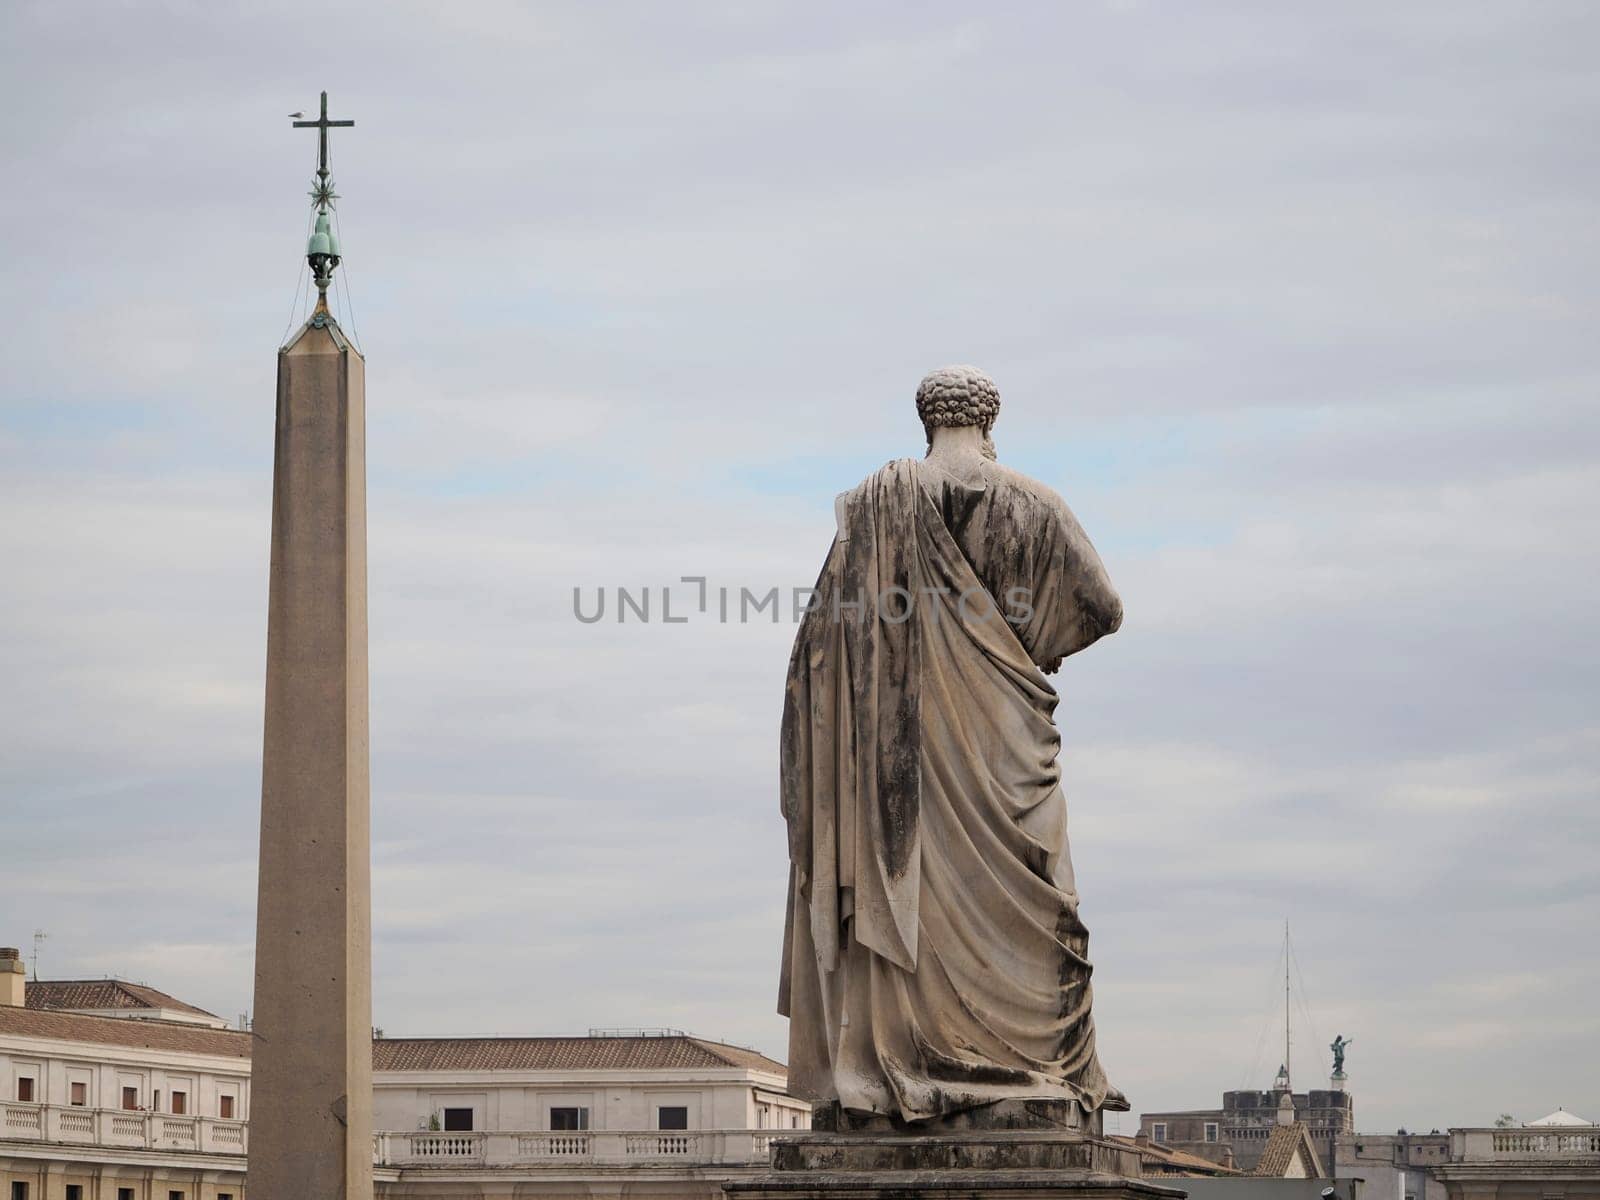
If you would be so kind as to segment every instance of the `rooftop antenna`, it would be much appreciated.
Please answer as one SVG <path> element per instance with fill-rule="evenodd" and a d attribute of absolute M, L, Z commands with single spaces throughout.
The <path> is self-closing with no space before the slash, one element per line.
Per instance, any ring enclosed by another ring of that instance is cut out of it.
<path fill-rule="evenodd" d="M 32 955 L 33 965 L 33 977 L 35 982 L 39 981 L 39 971 L 38 967 L 41 944 L 48 938 L 47 933 L 41 929 L 36 929 L 33 934 L 33 951 Z"/>

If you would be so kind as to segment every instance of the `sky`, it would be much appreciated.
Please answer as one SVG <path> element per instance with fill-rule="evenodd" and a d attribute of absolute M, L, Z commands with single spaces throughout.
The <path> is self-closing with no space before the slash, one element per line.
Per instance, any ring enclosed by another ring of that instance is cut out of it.
<path fill-rule="evenodd" d="M 738 592 L 810 585 L 833 534 L 833 495 L 923 443 L 912 399 L 922 373 L 951 361 L 980 364 L 1000 385 L 999 457 L 1062 492 L 1094 539 L 1126 604 L 1125 625 L 1057 675 L 1063 768 L 1105 1067 L 1138 1111 L 1214 1106 L 1224 1088 L 1267 1087 L 1281 1059 L 1283 922 L 1298 966 L 1291 1052 L 1296 1086 L 1323 1086 L 1341 1032 L 1360 1130 L 1447 1128 L 1568 1108 L 1600 1120 L 1598 664 L 1600 345 L 1594 334 L 1600 11 L 1585 3 L 639 4 L 51 4 L 23 1 L 0 10 L 0 136 L 9 183 L 0 193 L 0 655 L 0 943 L 39 950 L 44 977 L 132 977 L 232 1018 L 251 1004 L 276 348 L 294 325 L 316 139 L 285 118 L 330 91 L 342 234 L 340 315 L 367 353 L 375 1022 L 392 1035 L 581 1032 L 591 1027 L 676 1027 L 785 1055 L 786 1025 L 774 1010 L 787 859 L 777 796 L 777 732 L 792 621 L 738 620 Z M 651 589 L 654 621 L 615 621 L 617 588 Z M 577 621 L 574 592 L 612 600 L 605 621 Z"/>

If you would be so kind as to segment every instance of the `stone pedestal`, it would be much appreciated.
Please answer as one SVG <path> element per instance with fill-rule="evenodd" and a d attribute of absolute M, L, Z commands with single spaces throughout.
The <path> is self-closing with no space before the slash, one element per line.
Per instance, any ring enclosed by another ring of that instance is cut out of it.
<path fill-rule="evenodd" d="M 786 1136 L 773 1142 L 773 1171 L 752 1179 L 723 1184 L 728 1200 L 983 1200 L 1068 1198 L 1075 1200 L 1183 1200 L 1184 1191 L 1139 1179 L 1140 1159 L 1135 1149 L 1072 1128 L 948 1128 L 929 1133 L 890 1131 L 816 1132 Z"/>

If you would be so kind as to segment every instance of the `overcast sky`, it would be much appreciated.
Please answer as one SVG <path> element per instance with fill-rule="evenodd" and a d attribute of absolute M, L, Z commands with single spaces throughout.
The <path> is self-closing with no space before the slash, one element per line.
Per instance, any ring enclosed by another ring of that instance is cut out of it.
<path fill-rule="evenodd" d="M 231 1017 L 250 1006 L 276 348 L 293 311 L 316 138 L 285 119 L 330 90 L 340 203 L 352 324 L 368 355 L 375 1020 L 392 1034 L 582 1031 L 591 1026 L 674 1026 L 786 1053 L 774 999 L 787 860 L 776 792 L 777 727 L 792 623 L 659 623 L 660 588 L 690 574 L 736 590 L 809 585 L 832 536 L 832 495 L 923 442 L 911 398 L 922 373 L 949 361 L 981 364 L 1000 384 L 999 456 L 1062 491 L 1096 541 L 1126 602 L 1126 625 L 1058 675 L 1064 765 L 1105 1066 L 1139 1110 L 1215 1105 L 1223 1088 L 1268 1085 L 1282 1055 L 1275 967 L 1287 918 L 1306 989 L 1294 1032 L 1296 1084 L 1325 1086 L 1332 1035 L 1346 1034 L 1358 1128 L 1378 1131 L 1533 1118 L 1561 1104 L 1600 1120 L 1597 584 L 1600 482 L 1596 308 L 1600 10 L 1587 3 L 1152 4 L 7 4 L 0 13 L 5 188 L 0 191 L 0 606 L 0 945 L 46 930 L 45 977 L 131 976 Z M 652 588 L 656 622 L 579 624 L 572 589 Z"/>

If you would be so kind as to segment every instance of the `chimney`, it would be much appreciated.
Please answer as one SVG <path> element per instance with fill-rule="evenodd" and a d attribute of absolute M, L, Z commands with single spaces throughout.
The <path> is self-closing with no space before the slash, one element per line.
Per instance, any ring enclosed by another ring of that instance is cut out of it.
<path fill-rule="evenodd" d="M 26 972 L 17 948 L 0 947 L 0 1007 L 25 1007 Z"/>

